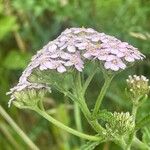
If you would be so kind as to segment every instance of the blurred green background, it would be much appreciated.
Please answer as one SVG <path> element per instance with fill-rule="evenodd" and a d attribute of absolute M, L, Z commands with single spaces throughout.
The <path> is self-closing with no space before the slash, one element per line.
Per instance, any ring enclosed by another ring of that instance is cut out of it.
<path fill-rule="evenodd" d="M 9 90 L 9 88 L 16 84 L 21 73 L 28 63 L 32 55 L 36 53 L 36 51 L 42 48 L 48 41 L 52 40 L 60 34 L 65 28 L 74 27 L 90 27 L 100 32 L 112 35 L 139 48 L 147 57 L 143 62 L 137 64 L 133 67 L 126 70 L 119 74 L 114 80 L 106 96 L 102 107 L 112 111 L 130 111 L 131 105 L 123 91 L 126 87 L 125 80 L 129 74 L 142 74 L 150 78 L 150 43 L 150 0 L 23 0 L 0 0 L 0 104 L 15 121 L 18 125 L 41 150 L 78 150 L 80 145 L 78 138 L 68 134 L 65 132 L 55 127 L 34 113 L 29 111 L 20 110 L 14 107 L 8 108 L 7 103 L 10 98 L 4 94 Z M 45 105 L 50 108 L 50 113 L 57 119 L 74 128 L 76 128 L 73 117 L 73 111 L 72 104 L 62 94 L 55 92 L 50 97 L 45 99 Z M 21 138 L 13 129 L 5 119 L 5 117 L 0 114 L 0 150 L 26 150 L 30 149 Z M 96 75 L 88 91 L 88 95 L 92 100 L 97 96 L 98 90 L 102 84 L 102 78 L 100 79 L 99 75 Z M 138 133 L 140 139 L 148 143 L 150 140 L 150 126 L 146 126 L 140 131 Z M 149 112 L 150 106 L 150 99 L 141 107 L 138 113 L 138 118 L 140 118 Z M 100 150 L 119 150 L 121 149 L 112 143 L 105 143 L 96 148 Z M 93 133 L 93 132 L 86 123 L 83 116 L 82 118 L 84 123 L 83 125 L 86 132 Z M 88 101 L 89 107 L 93 106 L 94 101 Z"/>

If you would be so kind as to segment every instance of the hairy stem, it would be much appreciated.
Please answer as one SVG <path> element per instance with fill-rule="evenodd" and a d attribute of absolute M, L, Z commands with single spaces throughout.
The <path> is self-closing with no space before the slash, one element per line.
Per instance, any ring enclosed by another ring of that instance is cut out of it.
<path fill-rule="evenodd" d="M 82 92 L 83 94 L 84 95 L 91 81 L 98 70 L 97 66 L 91 73 L 85 82 L 83 86 Z"/>
<path fill-rule="evenodd" d="M 103 86 L 99 94 L 94 107 L 93 112 L 93 116 L 96 116 L 98 112 L 101 105 L 102 101 L 109 86 L 113 77 L 107 77 L 109 76 L 105 77 L 105 81 Z"/>
<path fill-rule="evenodd" d="M 32 110 L 33 110 L 43 117 L 44 118 L 55 125 L 56 126 L 68 132 L 81 138 L 93 141 L 98 141 L 102 139 L 99 137 L 94 136 L 82 133 L 71 128 L 67 126 L 55 119 L 49 115 L 44 111 L 40 110 L 40 109 L 36 107 L 34 108 L 28 108 Z"/>
<path fill-rule="evenodd" d="M 126 148 L 126 144 L 123 138 L 121 136 L 120 139 L 114 140 L 114 143 L 118 144 L 116 145 L 120 145 L 120 147 L 124 150 L 128 150 Z"/>
<path fill-rule="evenodd" d="M 134 137 L 132 144 L 132 147 L 137 149 L 144 150 L 150 150 L 150 147 L 144 143 L 139 140 L 138 138 Z"/>
<path fill-rule="evenodd" d="M 75 79 L 74 81 L 76 86 L 75 89 L 74 93 L 76 93 L 76 95 L 78 98 L 78 103 L 80 107 L 80 108 L 82 111 L 87 120 L 94 130 L 98 133 L 102 133 L 102 131 L 104 131 L 103 127 L 101 127 L 101 125 L 97 122 L 99 121 L 95 120 L 93 122 L 91 115 L 91 113 L 86 103 L 82 90 L 82 86 L 81 82 L 80 73 L 78 73 L 77 75 L 76 73 Z"/>
<path fill-rule="evenodd" d="M 136 133 L 136 130 L 134 130 L 129 136 L 129 140 L 127 146 L 127 148 L 125 149 L 130 150 L 131 148 L 132 142 L 135 137 Z M 135 124 L 136 117 L 138 106 L 134 104 L 133 103 L 132 112 L 134 122 Z"/>
<path fill-rule="evenodd" d="M 39 149 L 29 138 L 18 126 L 7 113 L 3 108 L 4 107 L 0 106 L 0 113 L 9 124 L 16 132 L 19 136 L 20 134 L 20 136 L 24 141 L 31 149 L 32 150 L 39 150 Z"/>
<path fill-rule="evenodd" d="M 43 100 L 41 99 L 40 99 L 39 103 L 39 107 L 42 108 L 40 109 L 44 111 L 45 109 L 43 104 Z"/>
<path fill-rule="evenodd" d="M 80 109 L 77 103 L 75 101 L 74 106 L 74 113 L 76 126 L 78 131 L 83 132 L 81 118 Z M 80 139 L 81 145 L 82 145 L 84 141 L 83 140 L 82 138 L 81 141 Z"/>

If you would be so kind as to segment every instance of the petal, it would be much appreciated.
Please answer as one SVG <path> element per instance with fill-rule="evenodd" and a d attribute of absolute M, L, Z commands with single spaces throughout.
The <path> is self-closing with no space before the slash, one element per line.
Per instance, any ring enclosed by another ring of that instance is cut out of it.
<path fill-rule="evenodd" d="M 74 29 L 74 34 L 77 34 L 83 31 L 80 29 L 76 29 L 75 31 Z"/>
<path fill-rule="evenodd" d="M 92 55 L 88 52 L 87 52 L 82 55 L 86 58 L 91 58 Z"/>
<path fill-rule="evenodd" d="M 67 48 L 68 51 L 71 52 L 75 52 L 76 50 L 75 46 L 70 46 L 70 44 Z"/>
<path fill-rule="evenodd" d="M 49 56 L 52 58 L 58 58 L 59 57 L 58 53 L 55 53 Z"/>
<path fill-rule="evenodd" d="M 51 69 L 55 69 L 55 65 L 51 62 L 49 61 L 47 61 L 42 64 L 47 68 Z"/>
<path fill-rule="evenodd" d="M 113 61 L 111 60 L 117 59 L 117 57 L 113 55 L 108 55 L 107 57 L 107 61 Z"/>
<path fill-rule="evenodd" d="M 66 72 L 66 68 L 62 65 L 58 67 L 57 66 L 57 71 L 61 73 Z"/>
<path fill-rule="evenodd" d="M 59 42 L 58 45 L 58 47 L 60 47 L 64 46 L 65 42 Z"/>
<path fill-rule="evenodd" d="M 113 48 L 109 50 L 111 51 L 110 52 L 113 54 L 118 54 L 119 52 L 117 49 Z"/>
<path fill-rule="evenodd" d="M 104 65 L 105 68 L 108 69 L 111 67 L 111 62 L 105 62 Z"/>
<path fill-rule="evenodd" d="M 61 36 L 59 39 L 59 41 L 64 42 L 65 42 L 69 39 L 68 38 L 67 36 Z"/>
<path fill-rule="evenodd" d="M 119 51 L 116 55 L 120 58 L 125 56 L 125 54 L 124 53 Z"/>
<path fill-rule="evenodd" d="M 53 44 L 49 46 L 48 49 L 50 52 L 54 52 L 57 48 L 57 45 Z"/>
<path fill-rule="evenodd" d="M 77 70 L 81 72 L 83 68 L 83 65 L 78 64 L 76 65 L 75 66 L 75 67 Z"/>
<path fill-rule="evenodd" d="M 63 59 L 68 60 L 66 59 L 70 59 L 71 55 L 67 53 L 63 52 L 65 53 L 61 53 L 60 57 Z"/>
<path fill-rule="evenodd" d="M 106 60 L 108 55 L 98 55 L 98 59 L 101 60 Z"/>
<path fill-rule="evenodd" d="M 110 69 L 114 71 L 118 71 L 119 70 L 119 66 L 116 64 L 111 64 L 110 67 Z"/>
<path fill-rule="evenodd" d="M 48 68 L 42 64 L 41 64 L 39 68 L 41 71 L 44 70 L 46 70 Z"/>
<path fill-rule="evenodd" d="M 124 69 L 126 68 L 126 66 L 123 62 L 119 62 L 118 64 L 119 68 Z"/>
<path fill-rule="evenodd" d="M 143 58 L 139 55 L 133 54 L 132 55 L 134 58 L 135 59 L 139 60 Z"/>
<path fill-rule="evenodd" d="M 97 42 L 101 39 L 97 36 L 94 37 L 90 40 L 93 42 Z"/>
<path fill-rule="evenodd" d="M 125 59 L 127 62 L 134 62 L 134 58 L 131 56 L 126 56 Z"/>
<path fill-rule="evenodd" d="M 87 44 L 88 43 L 78 43 L 74 45 L 77 47 L 78 47 L 78 49 L 82 50 L 86 48 Z"/>
<path fill-rule="evenodd" d="M 64 63 L 65 66 L 72 66 L 74 64 L 70 61 L 66 61 L 68 62 Z"/>

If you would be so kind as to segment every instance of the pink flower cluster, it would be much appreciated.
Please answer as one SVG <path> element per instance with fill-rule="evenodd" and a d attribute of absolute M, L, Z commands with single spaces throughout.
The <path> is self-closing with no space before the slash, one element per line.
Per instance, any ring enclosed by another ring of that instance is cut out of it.
<path fill-rule="evenodd" d="M 84 63 L 88 60 L 97 60 L 103 65 L 105 69 L 115 71 L 126 68 L 128 63 L 133 62 L 137 60 L 142 60 L 145 56 L 141 53 L 138 50 L 138 49 L 132 46 L 125 42 L 122 42 L 116 38 L 112 36 L 107 35 L 103 33 L 100 33 L 90 28 L 69 28 L 71 29 L 67 29 L 63 32 L 62 32 L 60 36 L 54 40 L 50 42 L 39 51 L 38 51 L 36 55 L 32 58 L 30 63 L 20 78 L 19 82 L 17 86 L 11 89 L 9 93 L 13 93 L 14 91 L 18 91 L 22 90 L 27 87 L 32 87 L 33 83 L 30 83 L 27 79 L 35 68 L 39 68 L 41 71 L 50 69 L 56 70 L 60 73 L 63 73 L 67 71 L 70 67 L 73 67 L 77 70 L 81 72 L 84 68 Z M 39 86 L 35 86 L 35 88 L 47 87 L 44 85 L 37 85 Z"/>
<path fill-rule="evenodd" d="M 121 41 L 112 36 L 107 35 L 103 33 L 100 33 L 90 28 L 84 29 L 86 28 L 70 28 L 72 29 L 67 29 L 63 32 L 62 32 L 60 36 L 53 41 L 48 43 L 41 51 L 41 56 L 37 55 L 32 60 L 34 64 L 34 61 L 38 62 L 38 66 L 40 70 L 55 69 L 59 72 L 62 73 L 67 71 L 68 67 L 68 66 L 72 66 L 79 71 L 82 71 L 84 67 L 84 64 L 87 59 L 90 60 L 96 59 L 100 61 L 104 66 L 105 69 L 109 69 L 113 71 L 117 71 L 121 69 L 125 69 L 127 65 L 127 63 L 133 62 L 136 60 L 142 60 L 145 56 L 141 53 L 138 50 L 138 49 L 132 46 L 125 42 L 121 42 Z"/>

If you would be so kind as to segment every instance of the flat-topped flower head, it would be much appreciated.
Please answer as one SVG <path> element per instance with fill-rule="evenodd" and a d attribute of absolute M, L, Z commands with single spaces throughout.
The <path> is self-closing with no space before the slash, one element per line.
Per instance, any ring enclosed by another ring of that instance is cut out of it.
<path fill-rule="evenodd" d="M 37 83 L 37 86 L 34 86 L 35 83 L 31 83 L 28 79 L 35 69 L 42 71 L 47 70 L 54 70 L 58 72 L 58 73 L 62 73 L 66 72 L 72 68 L 80 72 L 84 70 L 85 63 L 90 60 L 90 61 L 95 60 L 100 63 L 103 68 L 107 70 L 116 71 L 122 70 L 126 68 L 130 62 L 133 62 L 137 60 L 142 60 L 145 56 L 141 53 L 134 47 L 125 42 L 122 42 L 116 38 L 112 36 L 107 35 L 103 33 L 100 33 L 90 28 L 71 28 L 64 31 L 55 39 L 47 44 L 34 56 L 32 58 L 30 63 L 25 70 L 19 80 L 19 82 L 16 87 L 12 88 L 8 94 L 12 94 L 10 103 L 14 98 L 13 93 L 17 91 L 21 91 L 32 87 L 37 89 L 44 88 L 48 89 L 47 85 L 41 85 Z"/>
<path fill-rule="evenodd" d="M 142 60 L 145 56 L 141 53 L 138 50 L 138 49 L 132 46 L 125 42 L 122 42 L 116 38 L 112 36 L 107 35 L 103 33 L 100 33 L 90 28 L 69 28 L 71 29 L 67 29 L 63 32 L 62 32 L 60 36 L 43 47 L 43 49 L 38 52 L 33 58 L 32 60 L 32 64 L 36 63 L 38 65 L 34 68 L 38 68 L 42 71 L 43 70 L 55 70 L 61 73 L 67 72 L 67 71 L 70 67 L 74 68 L 79 71 L 83 71 L 86 60 L 96 60 L 100 62 L 103 66 L 105 69 L 109 70 L 116 71 L 124 69 L 128 66 L 128 64 L 137 60 Z"/>

